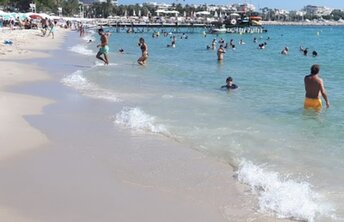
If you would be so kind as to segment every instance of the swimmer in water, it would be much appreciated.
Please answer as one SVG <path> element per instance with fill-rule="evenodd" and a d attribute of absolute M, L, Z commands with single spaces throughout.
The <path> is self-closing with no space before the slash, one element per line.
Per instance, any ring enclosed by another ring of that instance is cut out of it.
<path fill-rule="evenodd" d="M 288 47 L 285 47 L 281 52 L 282 55 L 288 55 L 288 51 L 289 51 Z"/>
<path fill-rule="evenodd" d="M 306 48 L 303 52 L 304 56 L 307 56 L 308 52 L 308 48 Z"/>
<path fill-rule="evenodd" d="M 233 89 L 237 89 L 238 87 L 237 85 L 233 83 L 233 81 L 232 77 L 229 76 L 226 80 L 226 85 L 221 86 L 221 89 L 225 89 L 229 90 Z"/>
<path fill-rule="evenodd" d="M 300 48 L 300 52 L 302 52 L 304 56 L 307 56 L 308 52 L 308 48 L 303 48 L 301 45 Z"/>
<path fill-rule="evenodd" d="M 176 46 L 176 39 L 177 41 L 176 36 L 173 36 L 172 38 L 171 47 L 175 48 Z"/>
<path fill-rule="evenodd" d="M 146 44 L 144 39 L 141 37 L 139 40 L 138 46 L 140 47 L 142 53 L 141 57 L 137 60 L 138 64 L 142 65 L 146 64 L 146 62 L 148 58 L 148 48 L 147 44 Z"/>
<path fill-rule="evenodd" d="M 231 48 L 234 44 L 234 41 L 235 40 L 231 39 L 229 45 L 230 43 Z"/>
<path fill-rule="evenodd" d="M 212 42 L 212 49 L 215 50 L 216 48 L 216 39 L 214 38 Z"/>
<path fill-rule="evenodd" d="M 312 54 L 313 57 L 315 57 L 319 54 L 315 51 L 313 51 Z"/>
<path fill-rule="evenodd" d="M 220 46 L 217 52 L 218 60 L 219 61 L 223 60 L 224 58 L 225 51 L 222 44 L 221 46 L 220 44 Z"/>

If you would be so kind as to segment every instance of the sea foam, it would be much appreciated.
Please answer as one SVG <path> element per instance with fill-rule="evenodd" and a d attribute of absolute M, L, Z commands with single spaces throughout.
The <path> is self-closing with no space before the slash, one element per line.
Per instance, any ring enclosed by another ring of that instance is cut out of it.
<path fill-rule="evenodd" d="M 167 133 L 165 126 L 156 123 L 156 118 L 147 114 L 141 110 L 142 109 L 136 107 L 134 108 L 124 107 L 121 112 L 116 115 L 115 119 L 115 123 L 119 124 L 132 129 L 140 131 L 146 131 L 156 133 L 163 133 L 163 134 Z"/>
<path fill-rule="evenodd" d="M 85 55 L 95 55 L 96 53 L 92 51 L 94 50 L 89 49 L 88 50 L 85 44 L 79 44 L 74 46 L 69 48 L 70 51 L 80 54 Z"/>
<path fill-rule="evenodd" d="M 61 80 L 62 83 L 67 86 L 72 87 L 76 89 L 82 93 L 84 95 L 94 98 L 102 99 L 114 102 L 118 102 L 121 101 L 116 95 L 114 92 L 101 88 L 97 85 L 88 81 L 83 75 L 83 71 L 79 70 L 67 76 Z"/>
<path fill-rule="evenodd" d="M 261 211 L 265 213 L 275 213 L 280 218 L 287 218 L 312 222 L 314 221 L 317 216 L 334 217 L 332 214 L 334 210 L 322 200 L 321 196 L 312 190 L 312 186 L 306 182 L 298 182 L 291 179 L 283 179 L 278 173 L 265 170 L 261 167 L 255 165 L 251 162 L 246 161 L 242 161 L 237 172 L 238 180 L 243 183 L 249 185 L 253 191 L 259 195 L 259 206 Z"/>

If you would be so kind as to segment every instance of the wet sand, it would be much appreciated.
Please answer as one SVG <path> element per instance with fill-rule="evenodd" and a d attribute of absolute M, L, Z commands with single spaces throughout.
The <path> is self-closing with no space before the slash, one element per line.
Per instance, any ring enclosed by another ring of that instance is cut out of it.
<path fill-rule="evenodd" d="M 52 52 L 39 48 L 29 52 L 36 60 L 13 60 L 2 64 L 8 71 L 0 75 L 7 87 L 0 87 L 1 122 L 8 121 L 7 125 L 2 126 L 1 144 L 7 144 L 1 150 L 10 150 L 7 155 L 0 155 L 0 221 L 34 221 L 123 221 L 189 221 L 283 221 L 257 213 L 257 198 L 250 194 L 248 187 L 238 183 L 235 177 L 233 168 L 225 162 L 208 156 L 184 145 L 159 135 L 135 132 L 113 125 L 114 114 L 122 109 L 123 104 L 88 98 L 69 88 L 62 85 L 59 81 L 65 74 L 88 66 L 94 62 L 66 51 L 74 42 L 76 33 L 69 33 L 65 43 L 57 50 Z M 21 71 L 23 76 L 30 74 L 30 84 L 23 79 L 18 86 L 17 77 Z M 50 56 L 37 59 L 35 52 Z M 21 126 L 15 129 L 15 121 L 20 122 Z M 11 85 L 11 92 L 5 91 Z M 39 67 L 28 63 L 41 64 Z M 12 80 L 7 78 L 15 73 Z M 5 113 L 10 113 L 13 117 L 8 117 Z M 19 69 L 14 71 L 11 67 Z"/>

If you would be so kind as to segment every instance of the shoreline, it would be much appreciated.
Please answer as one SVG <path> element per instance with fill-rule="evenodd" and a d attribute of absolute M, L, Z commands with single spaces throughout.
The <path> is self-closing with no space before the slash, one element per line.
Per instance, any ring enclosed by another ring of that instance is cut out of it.
<path fill-rule="evenodd" d="M 277 26 L 344 26 L 344 23 L 334 21 L 318 22 L 311 22 L 313 21 L 308 22 L 304 21 L 305 22 L 299 21 L 299 22 L 281 21 L 262 21 L 262 25 Z"/>
<path fill-rule="evenodd" d="M 37 70 L 36 66 L 20 64 L 12 62 L 0 62 L 2 69 L 2 73 L 0 76 L 1 83 L 0 88 L 0 105 L 2 108 L 0 114 L 0 120 L 2 123 L 0 138 L 2 145 L 0 160 L 8 158 L 15 154 L 32 149 L 40 145 L 49 144 L 48 138 L 40 131 L 32 127 L 25 121 L 24 117 L 28 115 L 37 115 L 42 114 L 43 107 L 54 102 L 47 98 L 15 93 L 7 89 L 11 86 L 12 87 L 16 85 L 39 81 L 44 81 L 50 78 L 44 73 Z M 34 74 L 29 77 L 26 75 L 28 70 Z M 22 139 L 16 141 L 17 137 Z"/>
<path fill-rule="evenodd" d="M 234 178 L 233 168 L 227 164 L 162 136 L 151 134 L 137 134 L 113 125 L 110 117 L 114 110 L 121 109 L 121 104 L 86 98 L 75 91 L 62 86 L 58 81 L 49 81 L 58 98 L 40 104 L 39 112 L 25 113 L 30 124 L 39 129 L 50 139 L 49 143 L 36 144 L 42 148 L 20 153 L 0 162 L 0 176 L 5 179 L 0 183 L 3 189 L 0 193 L 3 197 L 0 203 L 0 218 L 6 221 L 96 221 L 106 221 L 117 219 L 121 221 L 182 221 L 186 218 L 190 221 L 246 221 L 250 219 L 257 221 L 289 221 L 264 215 L 257 215 L 255 207 L 256 198 L 246 193 L 247 186 L 239 184 Z M 40 80 L 52 79 L 53 69 L 49 64 L 42 66 L 47 70 L 49 77 Z M 17 67 L 27 72 L 24 60 L 20 60 Z M 46 82 L 40 82 L 34 85 L 39 88 L 45 87 Z M 55 56 L 57 66 L 65 63 Z M 43 115 L 37 116 L 48 103 Z M 26 189 L 20 188 L 25 181 Z M 6 62 L 9 67 L 14 67 L 10 62 Z M 10 175 L 17 175 L 14 180 Z M 29 85 L 27 91 L 32 91 Z M 42 95 L 49 98 L 52 96 Z"/>

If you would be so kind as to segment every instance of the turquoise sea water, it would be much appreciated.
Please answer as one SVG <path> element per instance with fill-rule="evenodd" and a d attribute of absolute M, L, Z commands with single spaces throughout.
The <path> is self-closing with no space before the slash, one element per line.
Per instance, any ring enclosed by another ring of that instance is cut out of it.
<path fill-rule="evenodd" d="M 342 87 L 344 83 L 343 69 L 344 27 L 306 27 L 276 26 L 267 28 L 269 32 L 260 34 L 230 34 L 201 36 L 201 31 L 188 35 L 188 39 L 180 39 L 181 34 L 177 33 L 177 48 L 166 48 L 171 41 L 170 37 L 151 38 L 152 33 L 143 33 L 131 34 L 114 32 L 110 37 L 110 66 L 97 65 L 87 70 L 81 70 L 69 74 L 61 81 L 65 84 L 74 87 L 86 95 L 119 103 L 124 107 L 120 113 L 114 113 L 114 124 L 130 128 L 134 131 L 159 133 L 226 161 L 236 167 L 239 181 L 249 185 L 258 194 L 260 211 L 267 213 L 274 213 L 281 217 L 312 221 L 343 221 L 344 215 L 344 107 Z M 321 74 L 330 99 L 331 107 L 319 113 L 303 111 L 304 92 L 303 78 L 309 71 L 311 65 L 316 63 L 321 65 Z M 218 63 L 215 50 L 206 50 L 206 45 L 210 45 L 213 38 L 222 38 L 228 42 L 232 38 L 236 45 L 236 50 L 227 50 L 223 63 Z M 79 45 L 70 50 L 94 58 L 99 37 L 92 34 L 83 39 Z M 140 50 L 137 45 L 139 37 L 144 37 L 149 48 L 148 64 L 144 67 L 137 65 L 136 61 L 140 55 Z M 228 92 L 220 89 L 229 74 L 240 89 Z M 258 50 L 258 43 L 253 43 L 253 37 L 257 37 L 259 43 L 268 42 L 265 50 Z M 309 56 L 303 56 L 299 51 L 300 46 L 308 47 Z M 289 47 L 289 55 L 284 56 L 279 53 L 285 46 Z M 317 57 L 310 56 L 313 49 L 319 53 Z M 124 55 L 118 52 L 119 47 L 125 49 Z M 92 44 L 85 43 L 92 38 L 96 40 Z M 246 45 L 238 45 L 241 38 Z"/>

